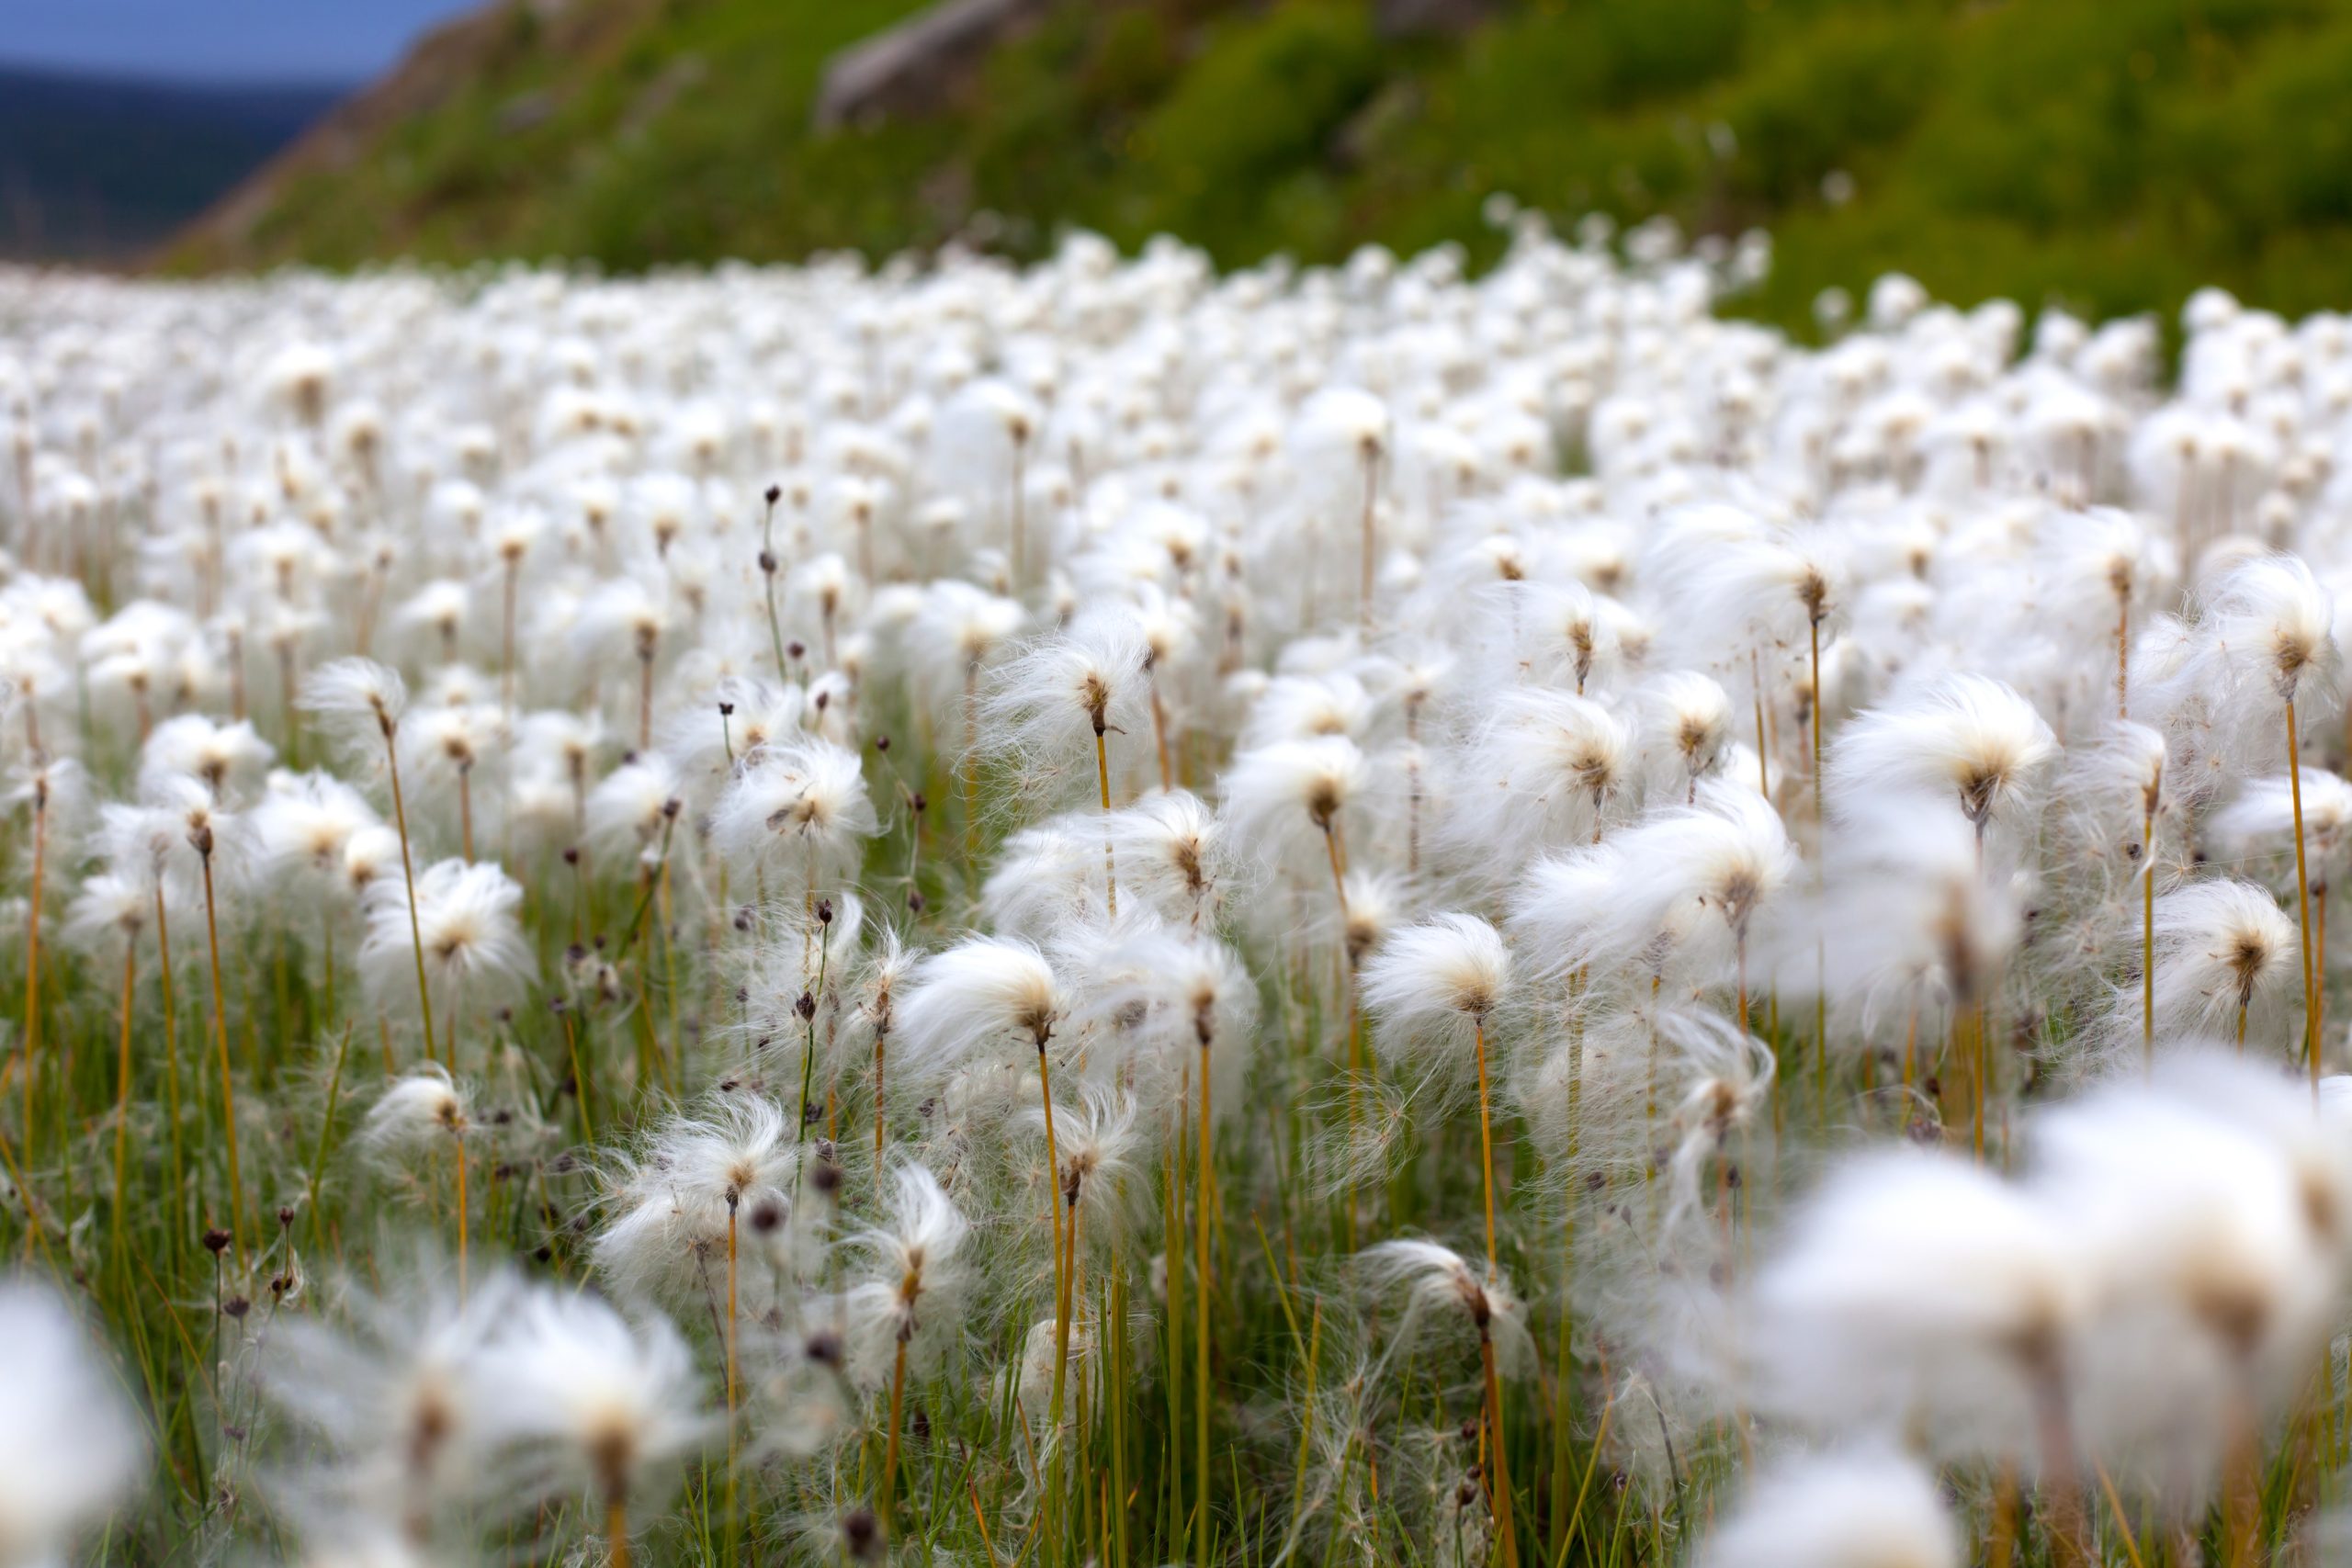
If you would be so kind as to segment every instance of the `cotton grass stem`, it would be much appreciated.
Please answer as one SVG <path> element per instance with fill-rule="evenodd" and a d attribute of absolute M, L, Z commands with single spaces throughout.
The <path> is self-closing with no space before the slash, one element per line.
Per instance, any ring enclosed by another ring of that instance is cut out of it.
<path fill-rule="evenodd" d="M 34 1163 L 37 1150 L 37 1102 L 36 1085 L 41 1020 L 40 1008 L 40 932 L 46 861 L 49 786 L 45 773 L 35 778 L 33 803 L 34 850 L 28 921 L 27 975 L 23 1036 L 24 1084 L 22 1125 L 24 1157 L 28 1169 Z"/>
<path fill-rule="evenodd" d="M 1195 1483 L 1195 1568 L 1206 1568 L 1209 1544 L 1210 1411 L 1209 1401 L 1209 1331 L 1212 1291 L 1209 1266 L 1209 1234 L 1213 1201 L 1211 1086 L 1213 1032 L 1209 1009 L 1196 1010 L 1196 1032 L 1199 1048 L 1198 1156 L 1194 1209 L 1195 1325 L 1194 1364 Z"/>
<path fill-rule="evenodd" d="M 212 835 L 209 827 L 198 829 L 198 844 L 205 894 L 214 1026 L 216 1034 L 232 1220 L 231 1232 L 236 1246 L 241 1273 L 246 1267 L 245 1224 L 240 1168 L 234 1095 L 223 982 L 221 976 L 212 862 Z"/>
<path fill-rule="evenodd" d="M 2291 695 L 2285 700 L 2287 765 L 2292 808 L 2299 920 L 2301 937 L 2304 1010 L 2304 1042 L 2309 1078 L 2314 1099 L 2318 1096 L 2321 1073 L 2322 1043 L 2316 1028 L 2315 974 L 2299 754 L 2299 737 L 2295 701 Z"/>
<path fill-rule="evenodd" d="M 397 760 L 395 719 L 379 707 L 379 721 L 386 750 L 390 789 L 401 851 L 401 860 L 425 1052 L 428 1061 L 437 1060 L 431 1007 L 416 897 L 413 856 Z"/>

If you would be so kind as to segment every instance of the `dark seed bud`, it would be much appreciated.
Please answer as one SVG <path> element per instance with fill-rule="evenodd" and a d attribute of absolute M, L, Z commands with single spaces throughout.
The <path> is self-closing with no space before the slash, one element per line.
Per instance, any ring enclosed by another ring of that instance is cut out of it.
<path fill-rule="evenodd" d="M 203 1233 L 202 1243 L 206 1249 L 217 1256 L 229 1247 L 232 1238 L 227 1231 L 211 1227 Z"/>
<path fill-rule="evenodd" d="M 877 736 L 875 741 L 876 748 L 878 751 L 887 753 L 890 749 L 890 738 L 887 735 Z"/>
<path fill-rule="evenodd" d="M 786 655 L 791 660 L 797 661 L 802 659 L 806 652 L 805 645 L 796 638 L 786 644 Z"/>
<path fill-rule="evenodd" d="M 568 846 L 563 852 L 562 858 L 567 865 L 577 866 L 580 861 L 580 850 L 575 846 Z"/>
<path fill-rule="evenodd" d="M 251 1309 L 251 1303 L 247 1298 L 239 1295 L 232 1297 L 222 1304 L 221 1310 L 232 1319 L 241 1320 L 246 1316 Z"/>
<path fill-rule="evenodd" d="M 810 993 L 804 991 L 794 1004 L 794 1010 L 797 1015 L 805 1021 L 812 1020 L 816 1010 L 815 998 Z"/>
<path fill-rule="evenodd" d="M 755 1233 L 767 1234 L 780 1227 L 785 1218 L 783 1208 L 775 1199 L 769 1197 L 755 1204 L 749 1216 L 750 1226 Z"/>
<path fill-rule="evenodd" d="M 830 926 L 834 917 L 834 909 L 830 898 L 820 899 L 817 908 L 817 916 L 821 925 Z"/>
<path fill-rule="evenodd" d="M 876 1517 L 869 1510 L 861 1506 L 852 1509 L 842 1517 L 842 1529 L 844 1545 L 852 1557 L 860 1561 L 869 1561 L 876 1555 L 882 1544 Z"/>
<path fill-rule="evenodd" d="M 814 698 L 814 705 L 820 714 L 827 710 L 830 705 L 831 695 L 830 692 L 820 690 Z"/>
<path fill-rule="evenodd" d="M 281 1228 L 290 1227 L 295 1218 L 295 1209 L 289 1205 L 279 1207 L 276 1213 Z"/>
<path fill-rule="evenodd" d="M 910 796 L 910 803 L 913 810 L 920 814 L 926 810 L 928 803 L 926 795 L 922 792 L 917 791 Z"/>
<path fill-rule="evenodd" d="M 722 717 L 731 716 L 735 710 L 735 705 L 730 702 L 722 702 L 718 704 L 718 712 Z"/>
<path fill-rule="evenodd" d="M 782 494 L 781 487 L 772 483 L 764 491 L 764 498 L 767 504 L 772 506 L 777 503 Z"/>
<path fill-rule="evenodd" d="M 821 1330 L 808 1337 L 804 1344 L 804 1353 L 810 1361 L 819 1365 L 838 1366 L 842 1356 L 842 1344 L 839 1337 L 830 1332 Z"/>
<path fill-rule="evenodd" d="M 907 897 L 907 904 L 910 912 L 919 915 L 922 912 L 925 907 L 925 898 L 920 891 L 910 889 Z"/>
<path fill-rule="evenodd" d="M 758 564 L 764 574 L 773 575 L 778 569 L 778 560 L 772 551 L 763 549 L 758 555 Z"/>
<path fill-rule="evenodd" d="M 810 1175 L 813 1189 L 821 1196 L 831 1197 L 838 1191 L 842 1183 L 843 1173 L 840 1166 L 828 1162 L 817 1164 Z"/>

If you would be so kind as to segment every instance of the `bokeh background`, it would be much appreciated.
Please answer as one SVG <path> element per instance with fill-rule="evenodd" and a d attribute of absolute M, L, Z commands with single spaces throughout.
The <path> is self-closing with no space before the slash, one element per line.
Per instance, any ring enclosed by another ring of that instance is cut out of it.
<path fill-rule="evenodd" d="M 0 45 L 0 253 L 188 271 L 410 257 L 458 265 L 491 257 L 574 258 L 621 270 L 853 246 L 876 255 L 962 238 L 1023 256 L 1079 223 L 1130 247 L 1170 231 L 1238 265 L 1280 253 L 1323 263 L 1370 241 L 1407 249 L 1455 241 L 1480 263 L 1501 249 L 1498 195 L 1561 219 L 1597 209 L 1630 223 L 1665 215 L 1694 237 L 1770 229 L 1777 261 L 1744 310 L 1809 332 L 1815 294 L 1898 267 L 1962 303 L 1998 295 L 2101 315 L 2174 308 L 2204 282 L 2291 312 L 2341 302 L 2352 266 L 2352 6 L 2336 0 L 17 0 Z"/>

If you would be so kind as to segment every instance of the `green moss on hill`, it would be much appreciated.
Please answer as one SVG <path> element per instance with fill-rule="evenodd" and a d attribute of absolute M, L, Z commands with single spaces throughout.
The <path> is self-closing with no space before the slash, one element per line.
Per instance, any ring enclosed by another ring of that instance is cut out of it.
<path fill-rule="evenodd" d="M 343 266 L 397 253 L 452 263 L 490 255 L 593 258 L 611 267 L 938 243 L 983 209 L 1001 215 L 1000 243 L 1034 254 L 1066 222 L 1094 226 L 1125 245 L 1176 231 L 1234 265 L 1280 252 L 1322 262 L 1371 240 L 1408 248 L 1454 239 L 1482 260 L 1500 243 L 1478 214 L 1496 190 L 1556 213 L 1670 214 L 1696 231 L 1772 230 L 1780 263 L 1755 310 L 1802 322 L 1816 290 L 1900 266 L 1947 297 L 2064 300 L 2099 314 L 2172 306 L 2208 280 L 2295 311 L 2343 299 L 2352 251 L 2352 6 L 2305 0 L 1525 0 L 1464 39 L 1383 39 L 1364 0 L 1075 0 L 983 62 L 930 117 L 820 135 L 809 113 L 822 63 L 835 51 L 908 15 L 921 0 L 661 0 L 578 52 L 551 49 L 519 9 L 481 70 L 432 112 L 401 124 L 346 171 L 290 178 L 244 236 L 192 236 L 173 258 L 182 267 L 302 260 Z M 1832 173 L 1851 177 L 1850 200 L 1824 197 Z"/>

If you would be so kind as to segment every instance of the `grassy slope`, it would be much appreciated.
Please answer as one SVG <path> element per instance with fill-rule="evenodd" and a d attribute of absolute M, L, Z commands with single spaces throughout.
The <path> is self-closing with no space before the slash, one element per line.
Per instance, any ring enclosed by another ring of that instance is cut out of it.
<path fill-rule="evenodd" d="M 808 127 L 817 73 L 831 51 L 912 10 L 919 0 L 666 0 L 588 57 L 556 57 L 518 16 L 494 61 L 439 111 L 406 124 L 347 175 L 293 181 L 246 245 L 188 243 L 175 257 L 184 266 L 300 258 L 344 265 L 400 250 L 443 261 L 500 254 L 594 257 L 616 267 L 854 245 L 878 251 L 938 241 L 980 208 L 1006 215 L 1003 243 L 1032 251 L 1065 220 L 1093 225 L 1127 244 L 1171 230 L 1236 264 L 1281 251 L 1326 261 L 1369 239 L 1410 247 L 1457 238 L 1485 254 L 1498 243 L 1477 219 L 1481 197 L 1500 189 L 1553 211 L 1669 212 L 1698 229 L 1772 228 L 1781 264 L 1758 309 L 1797 321 L 1817 288 L 1900 265 L 1948 296 L 2064 299 L 2099 313 L 2174 305 L 2196 283 L 2217 280 L 2287 310 L 2340 299 L 2352 241 L 2352 7 L 2303 0 L 1526 0 L 1464 42 L 1381 40 L 1361 0 L 1104 0 L 1077 4 L 989 61 L 971 87 L 931 119 L 819 138 Z M 1850 172 L 1859 195 L 1840 208 L 1820 196 L 1828 171 Z"/>

